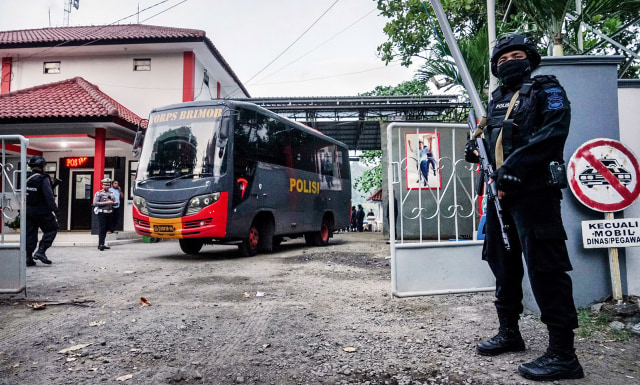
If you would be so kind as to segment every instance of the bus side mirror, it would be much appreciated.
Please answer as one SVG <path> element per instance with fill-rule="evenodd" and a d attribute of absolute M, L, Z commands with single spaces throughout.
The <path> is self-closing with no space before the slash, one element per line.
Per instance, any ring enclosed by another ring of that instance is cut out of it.
<path fill-rule="evenodd" d="M 140 153 L 145 134 L 144 131 L 138 131 L 136 133 L 133 145 L 133 156 L 137 157 Z"/>
<path fill-rule="evenodd" d="M 148 125 L 148 120 L 141 120 L 138 125 L 138 129 L 135 136 L 133 146 L 133 156 L 135 157 L 139 156 L 142 145 L 144 141 L 145 131 L 145 130 Z"/>
<path fill-rule="evenodd" d="M 217 147 L 225 147 L 227 143 L 229 135 L 230 125 L 230 118 L 228 117 L 223 117 L 221 121 L 221 122 L 217 143 Z"/>

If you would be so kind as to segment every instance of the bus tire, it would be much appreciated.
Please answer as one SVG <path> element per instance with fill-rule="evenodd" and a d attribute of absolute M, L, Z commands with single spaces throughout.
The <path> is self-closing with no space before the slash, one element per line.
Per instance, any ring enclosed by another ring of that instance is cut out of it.
<path fill-rule="evenodd" d="M 239 245 L 239 250 L 242 257 L 248 257 L 255 256 L 257 253 L 259 244 L 260 236 L 260 232 L 258 227 L 254 223 L 251 227 L 249 231 L 248 237 L 244 238 Z"/>
<path fill-rule="evenodd" d="M 328 245 L 331 234 L 331 227 L 327 221 L 323 220 L 320 231 L 305 233 L 305 241 L 307 245 L 314 246 L 324 246 Z"/>
<path fill-rule="evenodd" d="M 323 220 L 321 227 L 321 230 L 318 232 L 316 245 L 319 246 L 327 246 L 331 237 L 331 228 L 327 222 Z"/>
<path fill-rule="evenodd" d="M 202 240 L 198 239 L 179 239 L 179 244 L 182 251 L 187 254 L 198 254 L 200 251 L 204 243 Z"/>

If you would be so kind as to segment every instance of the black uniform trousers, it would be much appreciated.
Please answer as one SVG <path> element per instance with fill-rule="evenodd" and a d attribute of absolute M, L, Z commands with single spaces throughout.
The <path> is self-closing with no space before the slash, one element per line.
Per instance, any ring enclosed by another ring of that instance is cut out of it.
<path fill-rule="evenodd" d="M 27 256 L 32 256 L 37 247 L 42 254 L 49 248 L 50 248 L 57 234 L 58 225 L 55 217 L 53 213 L 30 215 L 27 212 L 26 233 L 26 250 Z M 42 229 L 43 235 L 38 248 L 38 230 Z"/>
<path fill-rule="evenodd" d="M 509 237 L 511 244 L 511 251 L 507 252 L 504 245 L 494 203 L 487 201 L 487 210 L 483 259 L 487 260 L 496 280 L 496 298 L 495 305 L 499 315 L 510 317 L 518 317 L 523 310 L 522 301 L 523 297 L 522 280 L 524 273 L 522 254 L 527 265 L 528 274 L 533 294 L 541 312 L 541 320 L 550 329 L 574 329 L 578 327 L 576 308 L 573 299 L 571 278 L 566 272 L 572 269 L 565 244 L 566 236 L 562 222 L 560 203 L 562 196 L 560 190 L 544 189 L 517 196 L 506 196 L 500 200 L 503 210 L 503 219 L 509 227 Z"/>
<path fill-rule="evenodd" d="M 97 214 L 98 228 L 99 246 L 103 246 L 105 244 L 105 240 L 107 231 L 108 224 L 111 213 L 105 213 L 101 212 Z"/>

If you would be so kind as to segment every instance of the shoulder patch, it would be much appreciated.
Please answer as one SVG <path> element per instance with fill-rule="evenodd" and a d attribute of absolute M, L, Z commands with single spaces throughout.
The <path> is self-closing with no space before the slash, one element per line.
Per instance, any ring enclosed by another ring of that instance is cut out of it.
<path fill-rule="evenodd" d="M 561 88 L 557 88 L 549 88 L 544 90 L 547 96 L 548 104 L 548 108 L 551 110 L 559 109 L 564 107 L 564 100 L 563 91 Z"/>

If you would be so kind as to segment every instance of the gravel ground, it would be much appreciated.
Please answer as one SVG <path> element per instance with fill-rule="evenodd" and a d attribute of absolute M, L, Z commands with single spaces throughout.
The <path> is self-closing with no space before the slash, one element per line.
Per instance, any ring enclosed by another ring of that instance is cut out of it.
<path fill-rule="evenodd" d="M 533 314 L 524 314 L 521 324 L 528 350 L 491 358 L 475 355 L 475 344 L 495 334 L 497 326 L 492 293 L 453 295 L 398 299 L 390 295 L 389 247 L 380 233 L 340 233 L 324 248 L 307 247 L 302 240 L 287 240 L 276 253 L 241 259 L 233 246 L 206 246 L 198 256 L 185 256 L 175 241 L 118 245 L 103 253 L 92 247 L 56 247 L 48 253 L 54 264 L 28 268 L 28 299 L 0 297 L 0 384 L 423 384 L 534 384 L 516 374 L 517 365 L 541 355 L 546 347 L 546 329 Z M 605 333 L 577 339 L 577 350 L 587 378 L 561 382 L 565 384 L 640 384 L 639 337 L 633 336 L 626 342 L 613 341 Z M 43 310 L 33 310 L 33 302 L 49 303 Z M 79 304 L 50 304 L 76 300 Z M 142 306 L 141 297 L 145 298 L 151 306 Z"/>

